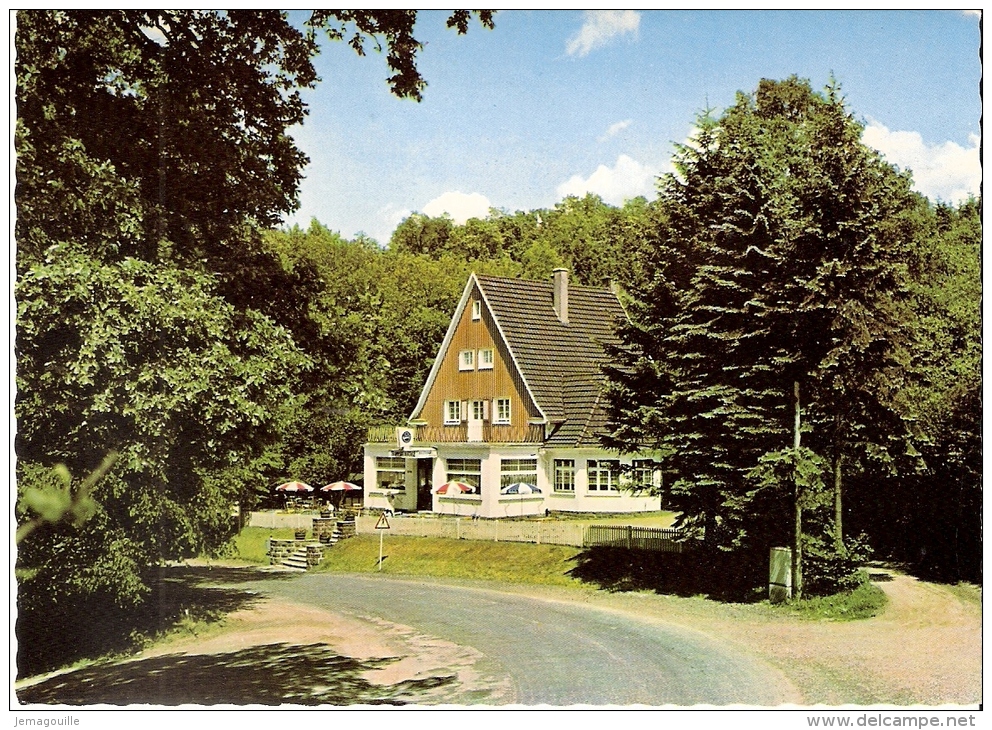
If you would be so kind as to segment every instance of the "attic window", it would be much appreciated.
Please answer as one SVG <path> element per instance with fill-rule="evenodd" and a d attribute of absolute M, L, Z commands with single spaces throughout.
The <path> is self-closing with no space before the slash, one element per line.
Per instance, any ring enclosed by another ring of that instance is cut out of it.
<path fill-rule="evenodd" d="M 475 360 L 475 354 L 474 350 L 464 350 L 459 353 L 459 370 L 463 371 L 468 370 L 474 370 Z"/>
<path fill-rule="evenodd" d="M 481 301 L 474 301 L 472 304 L 472 320 L 477 321 L 481 320 Z"/>
<path fill-rule="evenodd" d="M 456 425 L 461 423 L 461 401 L 445 401 L 444 422 L 447 425 Z"/>
<path fill-rule="evenodd" d="M 494 418 L 493 422 L 497 424 L 511 424 L 511 402 L 509 398 L 500 398 L 494 400 Z"/>
<path fill-rule="evenodd" d="M 492 369 L 494 366 L 494 349 L 480 349 L 478 356 L 478 369 L 481 370 Z"/>

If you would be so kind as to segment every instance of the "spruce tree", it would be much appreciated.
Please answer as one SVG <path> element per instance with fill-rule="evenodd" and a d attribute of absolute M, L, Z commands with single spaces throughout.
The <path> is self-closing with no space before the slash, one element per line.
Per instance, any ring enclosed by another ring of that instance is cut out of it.
<path fill-rule="evenodd" d="M 834 82 L 820 94 L 796 77 L 780 81 L 763 80 L 754 94 L 739 94 L 736 103 L 718 118 L 703 113 L 694 139 L 677 149 L 674 172 L 660 182 L 660 205 L 665 214 L 664 248 L 681 254 L 681 262 L 655 266 L 651 285 L 634 294 L 643 302 L 670 301 L 665 314 L 645 303 L 632 310 L 636 322 L 625 330 L 611 377 L 612 434 L 606 443 L 630 452 L 646 445 L 671 451 L 667 505 L 682 512 L 683 525 L 701 527 L 708 543 L 725 549 L 760 548 L 790 540 L 794 485 L 757 483 L 749 476 L 764 456 L 793 450 L 796 462 L 803 458 L 793 444 L 793 391 L 797 383 L 802 407 L 803 446 L 834 462 L 840 489 L 846 453 L 884 458 L 905 449 L 906 430 L 897 404 L 911 338 L 906 300 L 906 263 L 914 245 L 914 217 L 925 203 L 910 191 L 910 181 L 860 142 L 862 127 L 849 112 Z"/>

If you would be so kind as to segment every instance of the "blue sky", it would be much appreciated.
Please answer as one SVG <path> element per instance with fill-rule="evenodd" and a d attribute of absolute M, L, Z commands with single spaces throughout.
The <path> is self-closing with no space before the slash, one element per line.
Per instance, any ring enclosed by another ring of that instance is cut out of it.
<path fill-rule="evenodd" d="M 933 198 L 954 202 L 980 190 L 980 25 L 977 11 L 501 11 L 491 32 L 474 21 L 466 37 L 444 28 L 444 11 L 425 11 L 418 20 L 415 36 L 425 44 L 417 63 L 428 84 L 422 103 L 396 99 L 387 92 L 385 57 L 374 52 L 360 59 L 343 43 L 327 43 L 316 64 L 323 82 L 305 96 L 311 115 L 293 134 L 311 160 L 300 192 L 301 209 L 286 221 L 306 226 L 312 218 L 350 238 L 361 231 L 385 244 L 396 225 L 410 212 L 448 213 L 457 221 L 484 215 L 490 206 L 510 211 L 550 207 L 567 195 L 595 192 L 614 205 L 636 195 L 654 196 L 654 177 L 670 169 L 673 142 L 685 141 L 699 112 L 707 106 L 719 111 L 731 104 L 737 91 L 753 91 L 761 78 L 805 77 L 820 90 L 834 73 L 852 110 L 867 126 L 863 140 L 902 168 L 912 168 L 917 189 Z"/>

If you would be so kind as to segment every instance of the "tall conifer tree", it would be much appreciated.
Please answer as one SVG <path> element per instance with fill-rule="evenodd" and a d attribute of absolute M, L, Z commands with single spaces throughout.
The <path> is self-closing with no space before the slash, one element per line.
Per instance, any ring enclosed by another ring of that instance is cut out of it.
<path fill-rule="evenodd" d="M 681 259 L 654 264 L 652 284 L 636 294 L 642 302 L 668 302 L 666 313 L 649 304 L 636 308 L 611 374 L 613 433 L 607 444 L 629 451 L 648 445 L 671 451 L 668 504 L 682 512 L 685 525 L 703 527 L 707 542 L 724 548 L 759 547 L 789 539 L 791 484 L 764 489 L 748 477 L 764 455 L 787 451 L 793 444 L 792 388 L 798 382 L 803 406 L 804 445 L 843 468 L 843 455 L 856 451 L 881 456 L 907 433 L 896 406 L 909 344 L 905 262 L 913 249 L 914 214 L 925 203 L 910 191 L 910 181 L 860 142 L 862 126 L 850 115 L 835 83 L 816 94 L 807 81 L 793 77 L 783 81 L 762 81 L 754 95 L 742 94 L 720 118 L 702 114 L 694 140 L 677 148 L 674 173 L 660 181 L 660 203 L 665 213 L 664 248 Z"/>

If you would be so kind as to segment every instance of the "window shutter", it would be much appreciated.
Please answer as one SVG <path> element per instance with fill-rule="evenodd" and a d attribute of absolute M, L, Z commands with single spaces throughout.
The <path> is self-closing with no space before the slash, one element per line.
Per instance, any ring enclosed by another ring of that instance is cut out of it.
<path fill-rule="evenodd" d="M 469 401 L 462 401 L 461 406 L 461 419 L 463 422 L 467 422 L 469 415 Z"/>
<path fill-rule="evenodd" d="M 488 421 L 490 420 L 490 402 L 486 399 L 483 403 L 483 420 Z"/>

